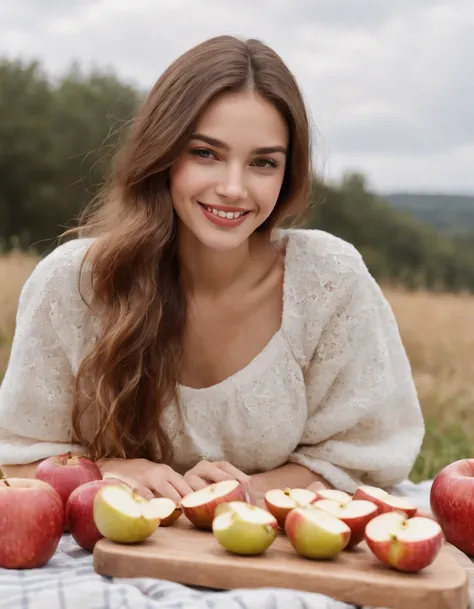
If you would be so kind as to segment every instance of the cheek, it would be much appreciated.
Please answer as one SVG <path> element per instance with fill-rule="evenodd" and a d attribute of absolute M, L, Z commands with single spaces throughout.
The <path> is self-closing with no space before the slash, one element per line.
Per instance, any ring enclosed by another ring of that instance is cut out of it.
<path fill-rule="evenodd" d="M 272 208 L 276 205 L 282 184 L 282 178 L 276 176 L 265 180 L 261 179 L 257 180 L 252 189 L 254 199 L 260 208 L 267 210 Z"/>
<path fill-rule="evenodd" d="M 205 186 L 205 178 L 206 174 L 201 170 L 195 164 L 187 162 L 181 162 L 172 169 L 170 174 L 171 182 L 171 193 L 173 197 L 192 196 L 198 193 L 200 189 Z"/>

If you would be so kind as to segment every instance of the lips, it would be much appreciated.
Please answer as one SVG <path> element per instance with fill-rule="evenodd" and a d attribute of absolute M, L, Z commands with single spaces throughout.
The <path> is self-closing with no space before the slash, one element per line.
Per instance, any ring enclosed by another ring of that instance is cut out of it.
<path fill-rule="evenodd" d="M 205 208 L 207 212 L 222 218 L 233 219 L 237 219 L 243 215 L 249 213 L 248 210 L 244 210 L 237 208 L 218 207 L 210 206 L 201 202 L 198 203 Z"/>

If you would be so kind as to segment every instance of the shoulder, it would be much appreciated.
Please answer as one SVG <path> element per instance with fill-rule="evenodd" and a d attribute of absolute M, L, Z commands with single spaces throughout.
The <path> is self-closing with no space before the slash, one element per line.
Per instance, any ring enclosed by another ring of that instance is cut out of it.
<path fill-rule="evenodd" d="M 25 283 L 22 290 L 19 304 L 20 308 L 28 302 L 68 296 L 65 300 L 70 300 L 76 296 L 80 298 L 78 284 L 80 268 L 85 255 L 95 239 L 91 238 L 73 239 L 58 246 L 40 260 Z"/>

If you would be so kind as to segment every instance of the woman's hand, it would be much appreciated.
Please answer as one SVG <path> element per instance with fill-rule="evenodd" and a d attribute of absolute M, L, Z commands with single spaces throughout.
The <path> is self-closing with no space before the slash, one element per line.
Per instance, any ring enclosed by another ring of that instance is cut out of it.
<path fill-rule="evenodd" d="M 184 481 L 195 491 L 204 488 L 210 484 L 227 480 L 236 480 L 242 484 L 247 491 L 250 477 L 229 463 L 223 461 L 215 462 L 211 462 L 203 460 L 196 464 L 194 467 L 184 474 Z"/>
<path fill-rule="evenodd" d="M 99 467 L 103 476 L 109 478 L 116 478 L 128 484 L 144 497 L 149 498 L 158 496 L 172 499 L 175 503 L 179 503 L 184 496 L 194 490 L 185 480 L 183 476 L 179 474 L 167 465 L 154 463 L 145 459 L 105 459 L 98 462 Z"/>

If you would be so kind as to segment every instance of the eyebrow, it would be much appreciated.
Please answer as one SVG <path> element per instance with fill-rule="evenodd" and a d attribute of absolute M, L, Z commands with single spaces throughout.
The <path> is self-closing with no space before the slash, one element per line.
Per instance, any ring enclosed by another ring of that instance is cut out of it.
<path fill-rule="evenodd" d="M 229 146 L 223 142 L 219 140 L 209 136 L 199 133 L 194 133 L 190 139 L 202 141 L 214 147 L 219 148 L 226 150 L 229 150 Z M 287 149 L 283 146 L 278 145 L 274 146 L 260 147 L 253 150 L 251 154 L 262 154 L 281 153 L 286 156 L 287 154 Z"/>

